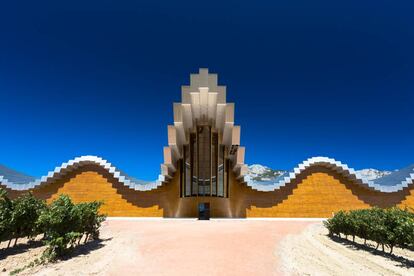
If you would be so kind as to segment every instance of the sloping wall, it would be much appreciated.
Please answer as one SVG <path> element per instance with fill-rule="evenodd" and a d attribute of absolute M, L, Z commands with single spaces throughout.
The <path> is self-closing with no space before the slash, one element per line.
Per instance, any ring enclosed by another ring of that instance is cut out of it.
<path fill-rule="evenodd" d="M 398 205 L 399 207 L 404 208 L 408 207 L 414 209 L 414 189 L 411 189 L 407 191 L 407 193 L 404 198 Z"/>
<path fill-rule="evenodd" d="M 106 171 L 98 166 L 92 165 L 88 165 L 69 173 L 62 178 L 50 184 L 36 188 L 32 191 L 35 196 L 46 200 L 50 202 L 61 194 L 65 194 L 70 196 L 75 203 L 96 200 L 102 200 L 104 204 L 100 211 L 109 216 L 128 216 L 151 217 L 163 217 L 162 199 L 165 192 L 165 186 L 153 191 L 145 192 L 137 191 L 130 189 L 116 180 Z M 8 190 L 9 196 L 15 197 L 22 193 Z"/>
<path fill-rule="evenodd" d="M 245 185 L 239 185 L 235 187 L 234 208 L 240 210 L 240 215 L 248 217 L 316 217 L 320 218 L 329 217 L 335 212 L 342 210 L 347 210 L 364 208 L 368 208 L 372 206 L 389 207 L 396 205 L 402 206 L 406 206 L 414 208 L 414 191 L 407 189 L 393 193 L 385 193 L 369 190 L 353 183 L 349 180 L 343 177 L 338 173 L 327 168 L 317 166 L 306 170 L 292 183 L 278 190 L 271 192 L 262 192 L 256 191 Z"/>
<path fill-rule="evenodd" d="M 46 199 L 50 202 L 55 199 L 61 194 L 66 194 L 70 196 L 75 203 L 88 201 L 99 200 L 105 202 L 100 212 L 113 216 L 162 216 L 162 211 L 159 205 L 154 201 L 152 196 L 137 192 L 135 196 L 133 194 L 134 192 L 124 188 L 119 185 L 111 183 L 107 178 L 95 171 L 85 171 L 83 170 L 74 175 L 73 178 L 63 180 L 51 185 L 35 190 L 34 195 Z"/>

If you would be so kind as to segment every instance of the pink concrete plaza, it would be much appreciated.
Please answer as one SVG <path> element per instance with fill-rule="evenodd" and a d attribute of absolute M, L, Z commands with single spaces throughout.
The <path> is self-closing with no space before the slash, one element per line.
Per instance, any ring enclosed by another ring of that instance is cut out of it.
<path fill-rule="evenodd" d="M 105 272 L 110 275 L 280 275 L 277 250 L 278 244 L 286 235 L 299 233 L 312 222 L 307 221 L 253 220 L 214 220 L 208 221 L 186 220 L 108 220 L 105 226 L 113 236 L 131 236 L 124 241 L 123 252 L 113 252 L 113 261 L 109 270 Z"/>

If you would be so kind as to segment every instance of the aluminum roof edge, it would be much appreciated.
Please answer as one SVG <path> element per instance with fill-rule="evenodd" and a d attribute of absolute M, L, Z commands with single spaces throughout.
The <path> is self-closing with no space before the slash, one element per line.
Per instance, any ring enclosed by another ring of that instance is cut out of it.
<path fill-rule="evenodd" d="M 97 156 L 89 155 L 80 156 L 63 163 L 62 164 L 38 179 L 30 182 L 18 184 L 8 180 L 4 176 L 0 175 L 0 184 L 11 190 L 22 191 L 38 188 L 51 183 L 55 180 L 82 166 L 91 165 L 97 165 L 106 171 L 121 183 L 127 187 L 139 191 L 147 191 L 156 189 L 162 185 L 165 180 L 164 176 L 160 175 L 157 180 L 145 182 L 137 182 L 128 177 L 107 161 Z"/>
<path fill-rule="evenodd" d="M 388 183 L 387 185 L 375 183 L 375 181 L 369 181 L 362 177 L 346 164 L 331 158 L 318 156 L 310 158 L 297 165 L 292 171 L 286 174 L 287 176 L 283 179 L 267 185 L 261 184 L 260 181 L 256 181 L 249 179 L 243 179 L 247 186 L 255 190 L 263 192 L 271 192 L 277 190 L 290 183 L 301 175 L 305 169 L 315 166 L 321 166 L 333 170 L 357 184 L 367 189 L 384 193 L 394 193 L 402 190 L 413 184 L 414 180 L 414 169 L 406 174 L 405 180 L 395 183 Z"/>

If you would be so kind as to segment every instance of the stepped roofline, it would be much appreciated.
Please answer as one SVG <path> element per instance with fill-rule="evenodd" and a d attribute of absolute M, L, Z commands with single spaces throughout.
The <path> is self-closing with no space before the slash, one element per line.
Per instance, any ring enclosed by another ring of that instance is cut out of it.
<path fill-rule="evenodd" d="M 317 166 L 322 166 L 338 173 L 353 182 L 367 189 L 384 193 L 391 193 L 400 191 L 414 184 L 414 165 L 405 168 L 383 177 L 376 180 L 370 181 L 362 177 L 347 165 L 328 157 L 314 157 L 306 160 L 298 165 L 290 172 L 280 176 L 270 185 L 263 185 L 260 181 L 256 181 L 246 178 L 240 178 L 241 182 L 244 182 L 253 189 L 258 191 L 267 192 L 274 191 L 290 184 L 303 173 L 306 169 Z M 131 189 L 139 191 L 148 191 L 156 189 L 162 185 L 165 179 L 161 174 L 156 181 L 140 181 L 128 176 L 123 173 L 109 162 L 99 157 L 87 155 L 75 158 L 64 163 L 49 172 L 44 176 L 32 181 L 23 183 L 13 182 L 0 173 L 0 184 L 9 189 L 21 191 L 37 188 L 41 186 L 50 184 L 64 176 L 70 172 L 87 165 L 95 165 L 100 167 L 105 170 L 121 183 Z"/>

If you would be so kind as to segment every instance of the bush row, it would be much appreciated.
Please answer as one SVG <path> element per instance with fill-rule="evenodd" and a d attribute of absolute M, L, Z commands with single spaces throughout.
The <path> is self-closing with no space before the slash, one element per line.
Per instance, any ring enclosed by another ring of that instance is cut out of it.
<path fill-rule="evenodd" d="M 356 236 L 364 239 L 364 245 L 368 239 L 377 243 L 376 250 L 381 244 L 383 252 L 386 245 L 392 254 L 394 246 L 405 248 L 414 246 L 414 213 L 407 209 L 402 209 L 395 207 L 384 209 L 375 207 L 371 209 L 366 209 L 347 211 L 341 211 L 337 213 L 331 218 L 324 222 L 325 227 L 329 230 L 329 235 L 338 235 L 340 238 L 342 233 L 347 238 L 351 235 L 354 242 Z"/>
<path fill-rule="evenodd" d="M 65 255 L 77 245 L 81 242 L 82 237 L 85 237 L 84 243 L 90 238 L 97 239 L 99 236 L 99 228 L 101 224 L 105 219 L 105 216 L 98 213 L 102 203 L 97 201 L 85 203 L 74 204 L 68 195 L 61 195 L 48 206 L 44 200 L 37 199 L 30 192 L 16 199 L 12 200 L 8 197 L 5 190 L 0 189 L 0 242 L 8 241 L 8 248 L 14 238 L 14 246 L 20 237 L 26 237 L 32 239 L 40 234 L 44 234 L 44 243 L 48 245 L 43 255 L 46 259 L 51 260 Z"/>

